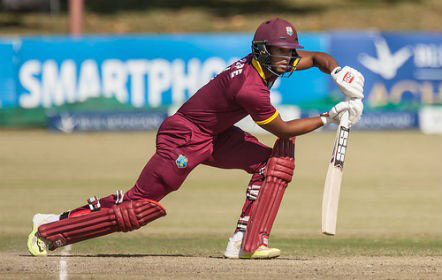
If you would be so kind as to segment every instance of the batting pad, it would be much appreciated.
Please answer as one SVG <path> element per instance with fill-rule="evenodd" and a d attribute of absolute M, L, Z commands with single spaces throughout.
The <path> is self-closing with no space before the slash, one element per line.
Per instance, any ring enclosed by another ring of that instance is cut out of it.
<path fill-rule="evenodd" d="M 115 232 L 126 232 L 138 229 L 148 223 L 153 221 L 158 218 L 166 215 L 165 209 L 158 202 L 151 200 L 144 199 L 133 201 L 126 201 L 107 209 L 103 209 L 83 215 L 73 217 L 47 224 L 41 225 L 38 230 L 38 235 L 48 242 L 48 250 L 54 250 L 59 247 L 85 240 L 109 234 Z"/>
<path fill-rule="evenodd" d="M 295 167 L 294 154 L 294 142 L 290 139 L 278 139 L 274 145 L 272 154 L 267 164 L 265 174 L 265 180 L 261 188 L 254 206 L 251 213 L 242 245 L 242 250 L 248 252 L 253 252 L 257 250 L 260 245 L 268 245 L 268 239 L 273 224 L 280 206 L 281 201 L 288 183 L 291 181 Z"/>

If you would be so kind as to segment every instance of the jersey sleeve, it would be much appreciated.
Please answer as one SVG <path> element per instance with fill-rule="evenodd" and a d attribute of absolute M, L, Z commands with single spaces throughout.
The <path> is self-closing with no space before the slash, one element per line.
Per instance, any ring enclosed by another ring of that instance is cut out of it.
<path fill-rule="evenodd" d="M 263 125 L 269 123 L 278 116 L 279 113 L 274 106 L 270 103 L 270 93 L 268 89 L 264 87 L 254 87 L 249 86 L 241 88 L 236 97 L 237 102 L 247 111 L 255 122 L 259 125 Z"/>

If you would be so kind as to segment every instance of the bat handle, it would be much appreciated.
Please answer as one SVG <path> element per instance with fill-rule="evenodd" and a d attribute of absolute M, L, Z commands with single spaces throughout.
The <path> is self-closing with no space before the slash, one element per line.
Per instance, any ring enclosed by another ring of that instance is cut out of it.
<path fill-rule="evenodd" d="M 350 124 L 349 117 L 349 111 L 347 111 L 349 110 L 345 111 L 341 118 L 340 122 L 340 126 L 344 126 L 345 128 L 349 128 Z"/>

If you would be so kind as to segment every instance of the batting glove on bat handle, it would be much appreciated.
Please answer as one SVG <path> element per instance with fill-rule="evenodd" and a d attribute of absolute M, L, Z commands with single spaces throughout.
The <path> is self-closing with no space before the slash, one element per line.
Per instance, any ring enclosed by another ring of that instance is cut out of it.
<path fill-rule="evenodd" d="M 342 101 L 337 104 L 328 112 L 324 113 L 320 115 L 321 119 L 322 120 L 324 125 L 326 125 L 330 123 L 334 123 L 338 124 L 344 113 L 346 111 L 350 109 L 350 101 Z"/>
<path fill-rule="evenodd" d="M 348 101 L 349 103 L 349 121 L 351 125 L 356 125 L 354 124 L 358 123 L 361 118 L 364 106 L 361 99 L 356 98 L 352 98 Z"/>
<path fill-rule="evenodd" d="M 365 80 L 362 74 L 358 71 L 348 66 L 341 68 L 339 66 L 332 70 L 331 75 L 335 82 L 337 83 L 338 87 L 343 94 L 350 98 L 357 98 L 361 99 L 365 96 L 363 94 L 364 80 Z"/>

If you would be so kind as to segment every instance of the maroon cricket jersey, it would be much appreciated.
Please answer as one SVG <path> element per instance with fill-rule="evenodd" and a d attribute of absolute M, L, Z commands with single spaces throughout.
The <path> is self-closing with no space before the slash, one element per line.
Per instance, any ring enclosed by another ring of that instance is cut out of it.
<path fill-rule="evenodd" d="M 253 57 L 251 54 L 235 62 L 215 77 L 198 91 L 186 102 L 182 106 L 176 113 L 182 116 L 194 123 L 203 131 L 212 135 L 216 135 L 227 129 L 249 114 L 255 122 L 260 125 L 268 123 L 278 116 L 278 112 L 270 102 L 270 91 L 264 79 L 264 73 L 258 62 L 251 57 Z"/>

